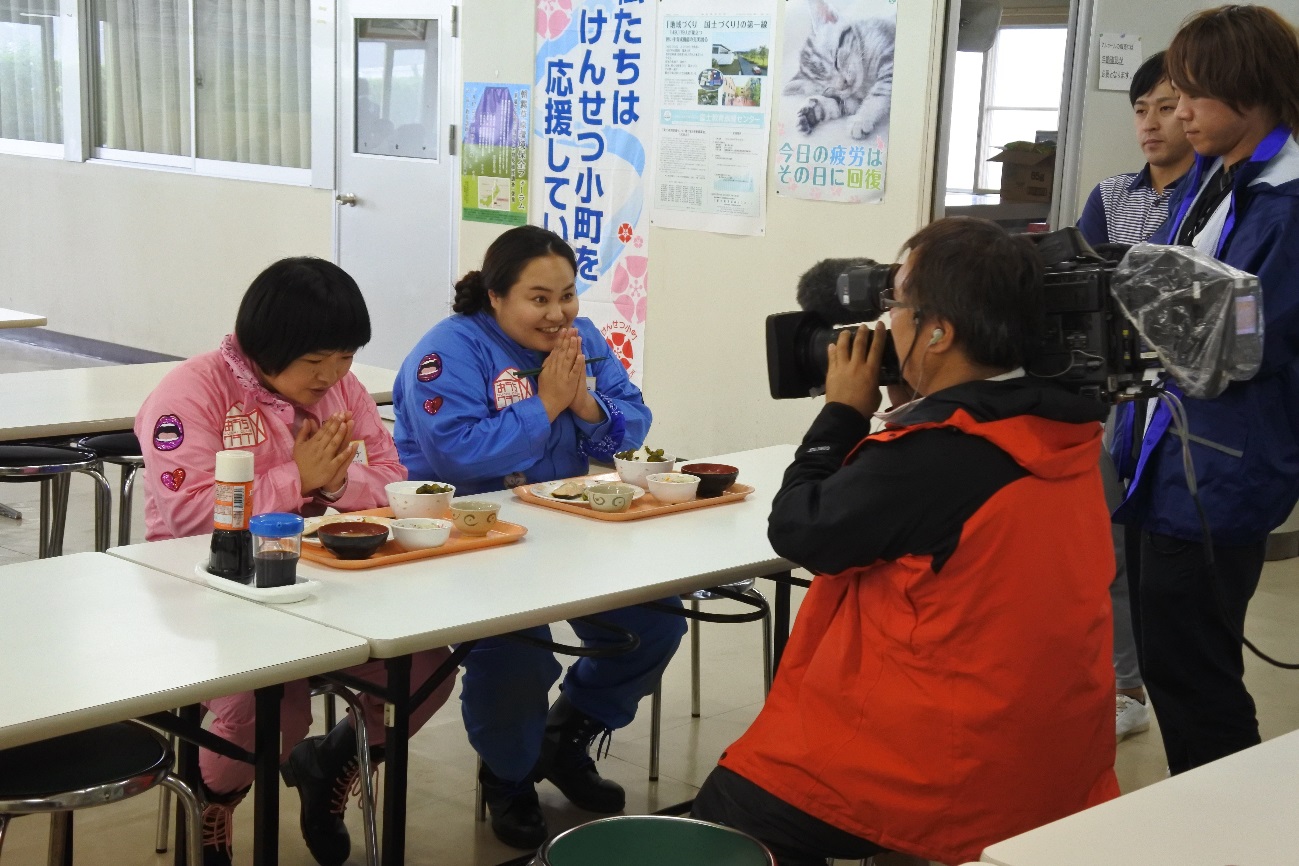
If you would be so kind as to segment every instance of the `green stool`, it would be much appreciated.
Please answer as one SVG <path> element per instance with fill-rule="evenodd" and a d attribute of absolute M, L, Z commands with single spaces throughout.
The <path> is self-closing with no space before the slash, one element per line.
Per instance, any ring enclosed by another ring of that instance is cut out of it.
<path fill-rule="evenodd" d="M 538 850 L 533 866 L 696 866 L 775 866 L 775 860 L 765 846 L 750 836 L 735 829 L 687 818 L 651 815 L 647 816 L 618 816 L 592 821 L 559 834 L 547 842 Z"/>

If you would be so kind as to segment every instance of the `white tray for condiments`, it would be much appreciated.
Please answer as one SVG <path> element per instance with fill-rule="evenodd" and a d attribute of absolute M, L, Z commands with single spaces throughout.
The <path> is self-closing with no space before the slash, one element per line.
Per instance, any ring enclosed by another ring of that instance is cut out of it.
<path fill-rule="evenodd" d="M 320 582 L 299 577 L 295 584 L 281 587 L 263 588 L 244 584 L 208 573 L 206 561 L 201 561 L 195 564 L 195 573 L 202 578 L 207 585 L 215 589 L 253 601 L 270 604 L 286 604 L 300 601 L 312 595 Z"/>

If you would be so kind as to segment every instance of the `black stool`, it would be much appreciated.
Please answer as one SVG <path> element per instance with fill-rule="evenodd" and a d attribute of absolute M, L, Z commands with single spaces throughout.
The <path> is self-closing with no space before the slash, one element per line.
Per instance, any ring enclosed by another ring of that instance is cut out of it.
<path fill-rule="evenodd" d="M 89 475 L 96 483 L 95 510 L 95 550 L 102 552 L 109 546 L 109 510 L 111 503 L 110 487 L 102 472 L 102 463 L 95 453 L 80 448 L 27 444 L 0 444 L 0 482 L 41 482 L 41 504 L 39 558 L 62 555 L 70 475 L 75 472 Z"/>
<path fill-rule="evenodd" d="M 160 785 L 175 792 L 184 806 L 188 824 L 188 857 L 190 866 L 201 866 L 201 810 L 193 791 L 171 772 L 176 757 L 162 735 L 138 722 L 125 721 L 0 751 L 0 849 L 8 822 L 14 817 L 39 813 L 52 813 L 49 863 L 69 866 L 72 862 L 72 834 L 71 811 L 116 802 L 139 794 Z"/>
<path fill-rule="evenodd" d="M 132 512 L 132 491 L 136 474 L 144 465 L 140 444 L 134 433 L 128 431 L 84 437 L 75 443 L 79 447 L 95 453 L 102 462 L 120 466 L 120 476 L 118 522 L 118 545 L 123 546 L 130 544 L 130 535 Z"/>

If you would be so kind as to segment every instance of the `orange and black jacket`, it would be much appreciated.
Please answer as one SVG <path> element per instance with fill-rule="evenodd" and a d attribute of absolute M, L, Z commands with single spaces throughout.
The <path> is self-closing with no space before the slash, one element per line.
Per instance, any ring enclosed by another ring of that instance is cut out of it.
<path fill-rule="evenodd" d="M 804 439 L 774 501 L 768 534 L 777 553 L 818 573 L 804 601 L 772 691 L 754 726 L 725 752 L 721 763 L 808 814 L 888 848 L 947 863 L 977 860 L 983 847 L 1115 796 L 1111 618 L 1108 587 L 1115 573 L 1110 528 L 1098 467 L 1105 406 L 1032 379 L 969 382 L 926 397 L 872 436 L 865 418 L 847 406 L 828 403 Z"/>

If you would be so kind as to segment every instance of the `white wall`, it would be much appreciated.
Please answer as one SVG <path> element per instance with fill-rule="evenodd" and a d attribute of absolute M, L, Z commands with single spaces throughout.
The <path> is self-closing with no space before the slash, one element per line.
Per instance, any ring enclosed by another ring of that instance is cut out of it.
<path fill-rule="evenodd" d="M 147 169 L 0 155 L 0 189 L 5 197 L 0 213 L 0 305 L 47 316 L 49 330 L 187 357 L 216 347 L 221 336 L 232 330 L 238 302 L 254 276 L 272 261 L 290 255 L 332 256 L 332 193 L 315 189 L 199 177 Z"/>
<path fill-rule="evenodd" d="M 1134 171 L 1145 163 L 1136 141 L 1131 108 L 1126 91 L 1102 91 L 1097 88 L 1097 34 L 1102 33 L 1133 33 L 1141 35 L 1144 57 L 1166 48 L 1184 19 L 1196 11 L 1222 4 L 1208 0 L 1155 0 L 1151 2 L 1133 2 L 1129 0 L 1095 0 L 1090 48 L 1088 53 L 1087 90 L 1083 108 L 1082 142 L 1077 199 L 1073 217 L 1080 215 L 1089 193 L 1100 180 L 1119 173 Z M 1299 23 L 1299 0 L 1263 0 L 1263 4 L 1273 8 L 1293 24 Z"/>
<path fill-rule="evenodd" d="M 273 259 L 293 254 L 331 255 L 332 200 L 327 191 L 194 177 L 139 169 L 0 156 L 0 187 L 7 197 L 0 218 L 0 305 L 49 315 L 50 329 L 183 356 L 209 350 L 232 325 L 237 302 L 252 276 Z M 645 390 L 656 419 L 651 441 L 690 457 L 797 440 L 819 407 L 820 401 L 771 401 L 767 392 L 763 327 L 766 314 L 793 309 L 797 276 L 822 257 L 863 255 L 890 261 L 903 241 L 928 218 L 944 3 L 934 0 L 910 0 L 899 5 L 890 158 L 884 204 L 859 206 L 770 198 L 766 237 L 747 238 L 657 229 L 650 230 L 651 280 Z M 532 82 L 535 0 L 471 0 L 463 6 L 463 81 Z M 475 267 L 500 227 L 461 223 L 460 271 Z"/>
<path fill-rule="evenodd" d="M 867 256 L 891 261 L 901 244 L 928 218 L 944 3 L 927 0 L 899 3 L 890 156 L 883 205 L 844 205 L 769 197 L 766 237 L 754 238 L 652 228 L 649 235 L 650 274 L 644 391 L 656 418 L 649 442 L 684 455 L 698 456 L 798 440 L 821 404 L 821 400 L 773 401 L 768 395 L 765 367 L 764 322 L 767 314 L 795 309 L 794 294 L 797 277 L 818 259 L 835 256 Z M 464 14 L 464 75 L 466 81 L 533 82 L 533 0 L 495 0 L 490 4 L 470 2 Z M 487 245 L 502 229 L 478 223 L 461 224 L 461 271 L 478 266 Z M 778 4 L 782 24 L 785 3 Z"/>

